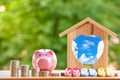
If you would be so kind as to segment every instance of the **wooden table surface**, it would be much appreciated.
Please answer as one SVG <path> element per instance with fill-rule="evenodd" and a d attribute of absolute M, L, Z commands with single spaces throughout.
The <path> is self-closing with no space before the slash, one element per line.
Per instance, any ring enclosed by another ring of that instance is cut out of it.
<path fill-rule="evenodd" d="M 62 76 L 56 77 L 30 77 L 32 76 L 28 77 L 11 77 L 10 75 L 10 71 L 6 70 L 2 71 L 4 70 L 0 70 L 0 80 L 120 80 L 120 77 L 66 77 Z M 60 70 L 55 70 L 55 72 L 59 71 L 57 72 L 64 72 Z M 120 71 L 115 71 L 118 73 L 119 72 L 120 74 Z"/>
<path fill-rule="evenodd" d="M 120 80 L 120 78 L 116 77 L 21 77 L 17 78 L 16 76 L 16 78 L 10 77 L 12 78 L 8 77 L 10 78 L 0 78 L 0 80 Z"/>

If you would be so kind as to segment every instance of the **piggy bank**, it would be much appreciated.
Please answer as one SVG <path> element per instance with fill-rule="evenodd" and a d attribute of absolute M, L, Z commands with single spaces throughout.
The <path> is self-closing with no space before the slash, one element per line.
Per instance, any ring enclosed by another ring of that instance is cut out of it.
<path fill-rule="evenodd" d="M 49 71 L 51 74 L 52 70 L 56 69 L 55 68 L 57 63 L 57 59 L 55 54 L 54 51 L 47 49 L 41 49 L 39 50 L 35 50 L 34 55 L 33 53 L 32 63 L 34 68 L 39 68 L 41 72 L 42 71 Z"/>

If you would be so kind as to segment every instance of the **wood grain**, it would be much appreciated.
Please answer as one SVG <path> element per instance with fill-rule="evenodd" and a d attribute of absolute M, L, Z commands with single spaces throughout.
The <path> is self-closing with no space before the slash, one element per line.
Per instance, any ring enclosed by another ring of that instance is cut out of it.
<path fill-rule="evenodd" d="M 97 27 L 95 27 L 97 26 L 91 23 L 88 22 L 83 25 L 81 25 L 81 26 L 77 28 L 73 31 L 69 33 L 68 32 L 67 39 L 67 63 L 68 67 L 74 68 L 73 67 L 83 68 L 84 66 L 76 59 L 72 50 L 72 42 L 75 37 L 79 35 L 86 35 L 87 36 L 92 35 L 96 35 L 101 37 L 104 42 L 104 47 L 105 45 L 104 50 L 104 51 L 101 57 L 93 66 L 93 67 L 97 69 L 99 67 L 107 67 L 108 65 L 108 33 L 104 31 Z"/>
<path fill-rule="evenodd" d="M 94 25 L 94 29 L 93 27 L 94 31 L 93 34 L 94 34 L 101 37 L 104 42 L 104 50 L 102 55 L 99 60 L 95 63 L 93 67 L 97 68 L 102 67 L 107 67 L 108 65 L 108 34 L 109 33 L 105 32 Z"/>
<path fill-rule="evenodd" d="M 0 78 L 0 80 L 120 80 L 120 78 L 118 77 L 18 77 L 20 78 L 14 77 L 15 78 L 11 77 L 13 78 Z"/>
<path fill-rule="evenodd" d="M 76 67 L 80 68 L 85 67 L 76 59 L 72 50 L 72 42 L 75 37 L 79 35 L 87 35 L 87 36 L 91 35 L 92 30 L 91 32 L 92 24 L 88 23 L 87 23 L 83 25 L 82 25 L 73 31 L 68 34 L 67 37 L 67 46 L 68 44 L 67 49 L 67 63 L 68 67 L 72 67 L 70 68 Z"/>
<path fill-rule="evenodd" d="M 10 71 L 8 70 L 4 71 L 6 70 L 0 70 L 0 80 L 120 80 L 120 77 L 67 77 L 61 76 L 57 77 L 59 76 L 53 77 L 50 76 L 46 77 L 30 77 L 32 76 L 26 77 L 10 77 Z M 61 73 L 65 71 L 63 70 L 55 70 L 52 72 L 61 72 Z M 120 71 L 118 70 L 113 71 L 116 73 L 119 73 Z"/>

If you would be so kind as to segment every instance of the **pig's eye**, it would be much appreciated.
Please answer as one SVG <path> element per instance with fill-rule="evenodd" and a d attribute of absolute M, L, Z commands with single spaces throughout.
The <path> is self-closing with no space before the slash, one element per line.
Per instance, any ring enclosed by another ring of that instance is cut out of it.
<path fill-rule="evenodd" d="M 47 56 L 47 54 L 44 55 Z"/>
<path fill-rule="evenodd" d="M 38 55 L 41 56 L 41 54 Z"/>

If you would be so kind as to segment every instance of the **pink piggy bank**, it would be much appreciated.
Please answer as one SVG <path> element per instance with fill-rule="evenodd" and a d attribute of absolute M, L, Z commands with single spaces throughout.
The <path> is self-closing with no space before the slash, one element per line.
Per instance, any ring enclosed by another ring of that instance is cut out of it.
<path fill-rule="evenodd" d="M 54 51 L 47 49 L 41 49 L 39 50 L 35 50 L 34 55 L 33 53 L 32 63 L 34 68 L 39 68 L 41 72 L 42 71 L 50 71 L 51 74 L 52 70 L 54 70 L 56 66 L 57 62 L 57 59 L 55 54 Z"/>

